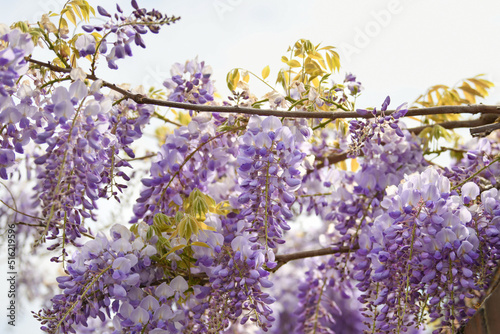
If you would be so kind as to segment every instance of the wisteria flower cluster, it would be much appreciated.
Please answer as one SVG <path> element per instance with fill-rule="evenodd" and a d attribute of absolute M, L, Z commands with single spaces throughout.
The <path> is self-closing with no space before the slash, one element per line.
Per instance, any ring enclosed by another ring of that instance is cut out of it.
<path fill-rule="evenodd" d="M 334 223 L 336 233 L 332 235 L 335 241 L 348 242 L 348 246 L 356 244 L 356 240 L 352 240 L 357 234 L 360 228 L 368 221 L 372 221 L 376 211 L 380 209 L 380 203 L 385 195 L 386 187 L 398 184 L 405 174 L 423 170 L 427 165 L 420 148 L 419 140 L 410 134 L 407 130 L 403 130 L 404 137 L 397 136 L 394 129 L 386 129 L 379 139 L 373 138 L 367 140 L 362 149 L 363 156 L 358 157 L 359 167 L 355 172 L 340 170 L 331 165 L 315 169 L 305 176 L 298 200 L 305 212 L 320 216 L 325 221 Z M 322 154 L 320 150 L 315 154 Z M 337 239 L 340 233 L 341 239 Z"/>
<path fill-rule="evenodd" d="M 175 214 L 176 208 L 182 204 L 184 198 L 188 197 L 192 190 L 197 189 L 205 192 L 225 174 L 229 173 L 228 169 L 231 156 L 237 154 L 231 134 L 232 130 L 225 133 L 215 133 L 214 120 L 209 117 L 200 115 L 193 118 L 189 126 L 183 126 L 174 130 L 173 134 L 169 135 L 159 151 L 156 161 L 151 164 L 150 177 L 141 180 L 144 187 L 134 207 L 134 216 L 130 222 L 134 223 L 142 219 L 152 225 L 154 215 L 159 212 L 169 215 Z M 228 196 L 227 191 L 224 195 L 214 196 L 217 201 L 226 200 Z M 234 188 L 235 184 L 226 184 L 225 187 Z"/>
<path fill-rule="evenodd" d="M 171 73 L 172 77 L 166 80 L 163 84 L 169 91 L 169 100 L 176 102 L 185 102 L 195 104 L 203 104 L 208 103 L 214 100 L 213 95 L 215 90 L 211 78 L 212 70 L 210 66 L 205 66 L 204 62 L 198 62 L 197 58 L 189 61 L 184 65 L 177 63 L 172 66 Z"/>
<path fill-rule="evenodd" d="M 377 112 L 376 108 L 370 111 L 363 109 L 357 109 L 356 111 L 359 115 L 364 116 L 371 114 L 374 119 L 369 118 L 364 120 L 352 120 L 349 126 L 349 130 L 351 134 L 352 142 L 350 149 L 350 155 L 354 157 L 359 155 L 362 147 L 366 141 L 374 136 L 378 139 L 379 143 L 381 142 L 381 135 L 385 132 L 387 127 L 389 127 L 395 130 L 397 135 L 404 138 L 404 135 L 398 124 L 401 117 L 405 116 L 407 112 L 407 107 L 405 103 L 396 108 L 394 112 L 388 115 L 384 115 L 390 103 L 390 97 L 388 96 L 384 101 L 381 107 L 380 114 Z"/>
<path fill-rule="evenodd" d="M 290 128 L 283 126 L 278 117 L 270 116 L 264 119 L 254 116 L 249 121 L 248 130 L 240 139 L 240 150 L 237 158 L 238 166 L 239 185 L 242 191 L 238 198 L 238 203 L 247 205 L 242 213 L 250 224 L 248 232 L 256 232 L 269 248 L 276 248 L 278 244 L 283 243 L 283 230 L 291 229 L 286 221 L 293 217 L 290 207 L 295 200 L 294 192 L 301 186 L 301 175 L 300 166 L 306 154 L 297 149 L 295 144 L 296 140 Z"/>
<path fill-rule="evenodd" d="M 346 73 L 344 80 L 340 83 L 332 82 L 332 86 L 325 97 L 325 101 L 326 105 L 330 106 L 334 105 L 342 109 L 347 110 L 342 106 L 350 105 L 349 101 L 349 96 L 354 97 L 358 96 L 362 92 L 364 88 L 361 83 L 354 74 L 350 73 Z M 354 107 L 354 103 L 350 104 Z"/>
<path fill-rule="evenodd" d="M 360 282 L 357 286 L 363 293 L 359 300 L 366 305 L 364 315 L 371 317 L 378 332 L 388 333 L 396 329 L 403 330 L 409 326 L 422 324 L 426 313 L 431 320 L 442 319 L 442 326 L 455 328 L 474 313 L 473 302 L 485 286 L 487 273 L 492 271 L 498 258 L 498 229 L 495 217 L 498 200 L 496 189 L 481 193 L 481 202 L 476 200 L 481 191 L 476 184 L 469 182 L 456 189 L 451 189 L 449 179 L 442 175 L 434 168 L 428 168 L 424 172 L 411 175 L 381 202 L 384 211 L 374 219 L 372 226 L 365 226 L 360 236 L 355 278 Z M 491 237 L 493 242 L 483 242 Z"/>
<path fill-rule="evenodd" d="M 35 143 L 48 145 L 44 153 L 33 160 L 39 167 L 37 174 L 39 182 L 35 188 L 41 201 L 43 215 L 46 219 L 46 231 L 50 233 L 50 239 L 60 238 L 60 228 L 65 225 L 65 240 L 61 240 L 50 246 L 54 248 L 68 241 L 72 242 L 88 231 L 83 224 L 83 219 L 88 218 L 96 219 L 93 212 L 97 207 L 96 201 L 100 198 L 114 197 L 119 200 L 117 195 L 126 185 L 117 183 L 117 178 L 129 181 L 129 177 L 121 168 L 132 166 L 117 154 L 122 150 L 132 157 L 135 155 L 129 145 L 142 136 L 142 127 L 148 123 L 153 110 L 150 106 L 137 105 L 133 102 L 121 104 L 113 107 L 110 98 L 104 96 L 99 90 L 98 81 L 89 90 L 82 81 L 76 80 L 69 88 L 59 87 L 54 91 L 51 103 L 44 104 L 45 116 L 48 122 L 43 132 L 38 132 Z"/>
<path fill-rule="evenodd" d="M 498 182 L 498 176 L 500 173 L 500 164 L 494 161 L 495 157 L 500 153 L 499 143 L 488 138 L 481 138 L 479 139 L 473 139 L 467 146 L 463 147 L 464 156 L 461 160 L 457 161 L 449 168 L 445 168 L 446 176 L 449 177 L 452 182 L 460 182 L 467 179 L 472 175 L 479 173 L 469 181 L 485 185 L 489 184 L 497 186 Z"/>
<path fill-rule="evenodd" d="M 367 328 L 362 315 L 358 310 L 361 306 L 360 302 L 353 298 L 354 290 L 350 280 L 341 277 L 340 272 L 337 267 L 338 263 L 336 257 L 332 257 L 326 262 L 314 263 L 310 263 L 308 270 L 305 274 L 305 279 L 299 284 L 297 293 L 298 303 L 294 313 L 296 316 L 296 325 L 293 332 L 299 334 L 314 332 L 319 333 L 360 333 Z"/>
<path fill-rule="evenodd" d="M 109 68 L 117 70 L 118 66 L 116 60 L 128 57 L 132 57 L 132 43 L 143 48 L 147 47 L 141 35 L 145 34 L 149 31 L 152 33 L 158 33 L 162 25 L 169 25 L 176 22 L 179 18 L 174 16 L 170 17 L 156 10 L 149 11 L 144 8 L 140 8 L 135 0 L 131 1 L 134 10 L 129 16 L 125 16 L 121 7 L 117 4 L 117 13 L 112 15 L 101 6 L 97 6 L 98 14 L 109 19 L 109 21 L 102 25 L 85 25 L 81 28 L 87 33 L 98 32 L 104 36 L 98 42 L 92 34 L 83 34 L 79 36 L 75 42 L 75 46 L 79 52 L 79 56 L 95 55 L 97 50 L 100 54 L 105 55 Z M 116 37 L 114 42 L 107 41 L 110 35 Z"/>
<path fill-rule="evenodd" d="M 18 28 L 4 33 L 0 38 L 5 47 L 0 51 L 0 122 L 2 129 L 0 133 L 0 178 L 5 180 L 8 179 L 8 174 L 7 169 L 15 164 L 16 153 L 20 154 L 24 153 L 23 147 L 29 143 L 33 135 L 29 117 L 33 116 L 35 108 L 30 105 L 29 98 L 22 100 L 17 107 L 11 96 L 17 91 L 16 80 L 28 71 L 28 66 L 25 57 L 31 53 L 34 47 L 33 43 L 29 34 L 23 34 Z M 20 98 L 24 97 L 21 91 Z"/>
<path fill-rule="evenodd" d="M 15 92 L 15 81 L 28 70 L 28 64 L 24 57 L 30 55 L 34 48 L 34 45 L 29 34 L 24 34 L 18 29 L 14 29 L 10 31 L 6 32 L 3 30 L 9 30 L 8 28 L 1 26 L 2 33 L 0 38 L 4 46 L 0 52 L 0 80 L 1 84 L 0 89 L 0 93 L 2 96 L 2 102 L 4 101 L 6 96 L 11 95 Z"/>
<path fill-rule="evenodd" d="M 98 317 L 103 323 L 107 317 L 112 320 L 116 333 L 141 333 L 145 330 L 151 333 L 176 333 L 181 326 L 179 322 L 185 317 L 182 311 L 173 309 L 166 301 L 171 298 L 179 300 L 188 288 L 186 281 L 181 276 L 171 277 L 170 283 L 159 283 L 146 292 L 140 288 L 161 280 L 164 276 L 164 271 L 151 265 L 151 257 L 157 253 L 155 245 L 148 240 L 146 234 L 147 226 L 139 226 L 137 235 L 133 234 L 129 229 L 122 225 L 115 225 L 110 230 L 111 240 L 102 234 L 98 234 L 95 239 L 87 242 L 73 257 L 66 270 L 67 276 L 61 276 L 57 280 L 63 293 L 52 298 L 52 309 L 44 309 L 35 315 L 42 323 L 42 330 L 49 333 L 60 332 L 74 332 L 77 326 L 87 327 L 87 319 Z"/>
<path fill-rule="evenodd" d="M 249 319 L 267 332 L 275 319 L 272 314 L 273 312 L 269 305 L 275 302 L 275 298 L 262 290 L 273 286 L 272 282 L 268 279 L 270 274 L 267 268 L 272 268 L 276 266 L 273 253 L 266 250 L 262 244 L 255 240 L 255 234 L 247 233 L 244 228 L 245 223 L 241 216 L 231 213 L 225 218 L 212 217 L 213 225 L 217 227 L 217 232 L 209 232 L 204 236 L 200 234 L 200 240 L 206 240 L 207 244 L 211 246 L 210 250 L 198 248 L 195 252 L 199 269 L 208 276 L 209 285 L 200 288 L 200 292 L 196 295 L 197 305 L 190 310 L 192 320 L 186 328 L 193 333 L 215 333 L 229 327 L 232 322 L 246 323 Z"/>

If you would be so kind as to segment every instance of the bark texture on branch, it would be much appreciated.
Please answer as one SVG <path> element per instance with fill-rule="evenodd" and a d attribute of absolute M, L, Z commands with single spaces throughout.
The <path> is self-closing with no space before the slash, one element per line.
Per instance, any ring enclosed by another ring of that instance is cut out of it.
<path fill-rule="evenodd" d="M 147 104 L 194 111 L 203 112 L 234 113 L 239 114 L 269 116 L 296 118 L 323 119 L 327 119 L 372 118 L 374 117 L 370 112 L 365 115 L 361 115 L 356 112 L 334 111 L 335 112 L 316 111 L 312 112 L 308 111 L 287 111 L 268 109 L 260 109 L 244 107 L 203 105 L 175 102 L 149 98 L 139 94 L 135 94 L 114 84 L 103 81 L 104 86 L 121 94 L 126 98 L 130 99 L 140 104 Z M 456 113 L 475 114 L 495 114 L 500 115 L 500 110 L 498 106 L 477 104 L 477 105 L 443 106 L 409 109 L 406 116 L 418 116 Z M 70 73 L 72 69 L 64 68 L 52 64 L 36 60 L 31 58 L 26 59 L 33 64 L 50 69 L 53 71 L 63 73 Z M 100 80 L 94 74 L 88 74 L 86 79 L 95 80 Z M 395 112 L 395 110 L 387 110 L 384 115 L 389 115 Z"/>

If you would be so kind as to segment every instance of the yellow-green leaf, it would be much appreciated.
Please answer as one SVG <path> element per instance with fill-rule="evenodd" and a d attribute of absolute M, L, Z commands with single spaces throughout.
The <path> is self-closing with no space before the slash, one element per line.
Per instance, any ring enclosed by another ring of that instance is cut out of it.
<path fill-rule="evenodd" d="M 97 32 L 96 33 L 95 31 L 90 34 L 93 35 L 95 37 L 96 41 L 97 42 L 98 42 L 102 39 L 102 35 Z"/>
<path fill-rule="evenodd" d="M 154 216 L 153 221 L 153 222 L 156 226 L 160 227 L 166 225 L 166 226 L 170 226 L 172 223 L 169 217 L 166 215 L 162 213 L 158 213 Z"/>
<path fill-rule="evenodd" d="M 338 164 L 339 168 L 343 170 L 347 170 L 347 165 L 345 161 L 346 160 L 339 162 Z"/>
<path fill-rule="evenodd" d="M 265 67 L 262 71 L 262 78 L 265 79 L 269 76 L 270 72 L 270 68 L 269 65 Z"/>
<path fill-rule="evenodd" d="M 209 226 L 202 222 L 199 222 L 198 225 L 201 229 L 206 230 L 212 231 L 216 231 L 217 230 L 213 227 Z"/>
<path fill-rule="evenodd" d="M 240 78 L 239 70 L 238 69 L 234 69 L 230 71 L 229 71 L 227 75 L 226 80 L 228 87 L 231 91 L 234 91 L 236 88 Z"/>
<path fill-rule="evenodd" d="M 287 65 L 289 65 L 291 67 L 300 67 L 302 66 L 301 63 L 294 59 L 291 60 L 287 62 L 286 61 Z"/>
<path fill-rule="evenodd" d="M 208 248 L 212 248 L 207 244 L 203 242 L 195 241 L 191 243 L 191 245 L 196 246 L 204 247 Z"/>
<path fill-rule="evenodd" d="M 323 57 L 317 52 L 310 52 L 312 53 L 308 53 L 308 56 L 313 59 L 318 60 L 323 60 Z"/>
<path fill-rule="evenodd" d="M 226 215 L 230 212 L 230 208 L 231 208 L 228 201 L 222 201 L 215 206 L 215 208 L 211 209 L 211 212 L 221 215 Z"/>
<path fill-rule="evenodd" d="M 178 224 L 177 229 L 179 235 L 187 240 L 189 240 L 193 234 L 195 235 L 198 233 L 199 229 L 199 223 L 196 218 L 188 214 L 186 214 L 181 220 Z"/>
<path fill-rule="evenodd" d="M 332 58 L 329 54 L 330 53 L 326 53 L 326 62 L 330 71 L 333 71 L 334 67 L 334 64 Z"/>
<path fill-rule="evenodd" d="M 465 82 L 458 88 L 461 89 L 463 91 L 473 95 L 480 96 L 482 95 L 476 90 L 471 87 L 466 83 Z"/>
<path fill-rule="evenodd" d="M 130 230 L 133 234 L 137 234 L 138 232 L 138 224 L 134 224 L 129 228 Z"/>
<path fill-rule="evenodd" d="M 178 245 L 170 249 L 164 256 L 165 257 L 174 252 L 178 250 L 182 249 L 186 247 L 186 245 L 182 244 L 180 245 Z"/>
<path fill-rule="evenodd" d="M 314 77 L 311 81 L 314 86 L 318 88 L 319 88 L 320 83 L 318 78 L 316 77 Z"/>
<path fill-rule="evenodd" d="M 79 18 L 81 20 L 83 19 L 80 7 L 79 5 L 75 4 L 71 3 L 73 4 L 71 4 L 75 13 Z"/>
<path fill-rule="evenodd" d="M 68 10 L 66 11 L 66 15 L 69 20 L 76 26 L 76 17 L 73 11 L 68 7 L 67 6 Z"/>
<path fill-rule="evenodd" d="M 149 240 L 151 239 L 154 233 L 154 230 L 152 226 L 149 226 L 146 234 L 146 239 Z"/>

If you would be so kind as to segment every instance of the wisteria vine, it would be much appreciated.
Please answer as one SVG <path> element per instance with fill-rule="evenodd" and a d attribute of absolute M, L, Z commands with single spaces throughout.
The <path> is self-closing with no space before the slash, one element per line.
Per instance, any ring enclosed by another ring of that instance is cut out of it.
<path fill-rule="evenodd" d="M 391 111 L 388 96 L 379 110 L 356 108 L 356 99 L 364 88 L 353 73 L 334 80 L 340 67 L 334 47 L 321 47 L 301 39 L 292 46 L 292 58 L 281 58 L 289 66 L 277 75 L 281 86 L 258 99 L 249 88 L 250 73 L 236 68 L 226 78 L 232 95 L 222 99 L 216 90 L 210 66 L 197 58 L 173 65 L 160 93 L 152 89 L 149 94 L 102 80 L 96 73 L 103 60 L 110 69 L 118 70 L 118 60 L 133 57 L 133 46 L 147 48 L 143 36 L 177 22 L 180 18 L 143 8 L 132 0 L 130 14 L 118 4 L 113 15 L 100 5 L 94 10 L 85 0 L 74 0 L 67 3 L 57 19 L 45 16 L 37 25 L 0 26 L 0 187 L 0 223 L 16 223 L 26 245 L 44 250 L 62 271 L 53 287 L 59 290 L 34 316 L 46 333 L 188 333 L 270 332 L 275 333 L 421 333 L 430 326 L 434 333 L 457 333 L 477 311 L 490 284 L 500 256 L 499 136 L 492 135 L 431 153 L 426 128 L 445 135 L 444 128 L 464 125 L 448 119 L 437 125 L 432 118 L 423 118 L 424 126 L 407 128 L 407 117 L 464 112 L 498 116 L 497 106 L 438 106 L 416 109 L 403 104 Z M 128 201 L 131 194 L 135 196 L 128 223 L 112 221 L 110 231 L 101 229 L 100 207 Z M 155 126 L 158 146 L 141 149 L 142 137 Z M 55 55 L 54 60 L 35 60 L 34 49 L 43 44 Z M 428 157 L 451 150 L 451 164 L 442 168 Z M 70 36 L 67 19 L 82 18 L 83 24 Z M 40 280 L 27 274 L 19 284 L 40 284 Z M 89 16 L 96 11 L 104 23 L 90 24 Z M 479 126 L 494 123 L 485 117 Z M 261 82 L 270 74 L 264 69 Z"/>

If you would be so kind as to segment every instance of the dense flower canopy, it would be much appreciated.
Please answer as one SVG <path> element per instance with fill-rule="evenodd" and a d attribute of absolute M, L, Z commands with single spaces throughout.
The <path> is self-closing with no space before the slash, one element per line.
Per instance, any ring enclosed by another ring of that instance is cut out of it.
<path fill-rule="evenodd" d="M 0 28 L 0 175 L 5 192 L 0 193 L 1 224 L 16 224 L 18 237 L 27 242 L 20 254 L 30 251 L 27 246 L 45 250 L 62 269 L 45 307 L 33 313 L 45 333 L 225 333 L 254 332 L 291 333 L 422 333 L 426 328 L 438 333 L 456 333 L 473 315 L 484 298 L 500 256 L 499 138 L 494 134 L 446 149 L 432 150 L 438 138 L 453 138 L 447 129 L 458 122 L 439 107 L 415 109 L 404 103 L 392 111 L 388 96 L 379 108 L 356 109 L 355 101 L 364 88 L 353 73 L 339 76 L 340 59 L 334 48 L 299 39 L 291 48 L 292 58 L 282 57 L 287 67 L 278 73 L 278 86 L 261 98 L 254 95 L 249 86 L 250 75 L 265 83 L 270 68 L 264 68 L 261 77 L 237 68 L 226 76 L 231 95 L 223 99 L 212 79 L 212 68 L 197 58 L 173 65 L 160 90 L 137 88 L 107 82 L 96 76 L 96 69 L 104 64 L 116 71 L 121 59 L 133 57 L 134 47 L 146 48 L 142 35 L 158 32 L 179 18 L 141 7 L 133 0 L 130 15 L 118 5 L 113 13 L 97 5 L 102 24 L 90 24 L 89 17 L 97 13 L 85 0 L 72 0 L 52 20 L 45 15 L 38 25 L 22 23 Z M 100 203 L 125 201 L 136 195 L 128 222 L 113 221 L 110 228 L 100 230 Z M 159 144 L 142 152 L 138 144 L 153 127 Z M 33 287 L 43 283 L 27 270 L 20 274 L 19 284 Z M 37 60 L 34 51 L 43 44 L 55 55 L 53 61 Z M 452 151 L 448 166 L 440 167 L 428 157 Z M 75 24 L 77 15 L 84 23 L 75 35 L 69 34 L 67 19 Z M 487 80 L 476 78 L 478 97 L 492 85 Z M 477 113 L 498 115 L 496 108 L 485 107 Z M 420 115 L 420 127 L 407 127 Z M 135 195 L 127 187 L 138 184 L 140 188 Z M 461 103 L 469 103 L 470 90 Z"/>

